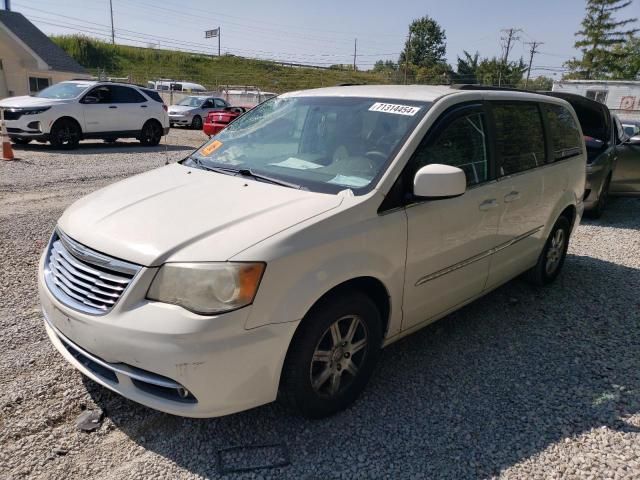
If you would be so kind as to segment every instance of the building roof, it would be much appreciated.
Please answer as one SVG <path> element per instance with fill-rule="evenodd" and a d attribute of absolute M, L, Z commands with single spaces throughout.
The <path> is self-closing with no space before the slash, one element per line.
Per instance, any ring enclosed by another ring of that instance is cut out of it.
<path fill-rule="evenodd" d="M 18 38 L 53 70 L 86 74 L 86 70 L 62 49 L 25 17 L 21 13 L 4 10 L 0 10 L 0 22 Z"/>

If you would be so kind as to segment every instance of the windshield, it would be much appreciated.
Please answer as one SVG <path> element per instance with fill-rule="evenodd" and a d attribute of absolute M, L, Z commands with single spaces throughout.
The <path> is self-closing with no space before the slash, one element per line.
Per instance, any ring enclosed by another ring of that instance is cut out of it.
<path fill-rule="evenodd" d="M 91 85 L 84 83 L 66 82 L 56 84 L 42 90 L 35 94 L 36 97 L 39 97 L 53 99 L 69 99 L 76 98 Z"/>
<path fill-rule="evenodd" d="M 263 103 L 237 119 L 193 154 L 187 162 L 188 166 L 221 167 L 245 170 L 298 185 L 313 191 L 336 193 L 345 189 L 352 189 L 356 195 L 371 190 L 392 159 L 431 104 L 416 101 L 336 97 L 275 97 Z"/>
<path fill-rule="evenodd" d="M 198 107 L 204 102 L 204 98 L 198 97 L 186 97 L 177 104 L 177 105 L 181 106 Z"/>

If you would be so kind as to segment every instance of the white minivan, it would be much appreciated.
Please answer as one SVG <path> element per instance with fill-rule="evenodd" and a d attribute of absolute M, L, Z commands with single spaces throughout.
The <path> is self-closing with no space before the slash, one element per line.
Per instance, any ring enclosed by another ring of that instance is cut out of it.
<path fill-rule="evenodd" d="M 280 399 L 307 417 L 324 417 L 348 406 L 364 388 L 383 347 L 450 313 L 522 273 L 540 285 L 552 282 L 561 271 L 570 236 L 583 214 L 586 155 L 581 129 L 571 106 L 565 100 L 530 93 L 433 86 L 346 86 L 289 93 L 269 100 L 242 116 L 183 161 L 126 179 L 79 200 L 64 212 L 41 259 L 39 286 L 47 333 L 60 353 L 86 376 L 136 402 L 176 415 L 206 417 L 229 414 Z"/>

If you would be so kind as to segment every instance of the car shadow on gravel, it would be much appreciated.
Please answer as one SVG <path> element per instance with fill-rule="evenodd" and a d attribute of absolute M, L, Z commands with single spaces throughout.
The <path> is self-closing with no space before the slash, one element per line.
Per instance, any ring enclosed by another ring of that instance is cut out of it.
<path fill-rule="evenodd" d="M 554 285 L 539 289 L 517 279 L 461 310 L 386 349 L 376 373 L 362 397 L 349 410 L 320 421 L 309 421 L 296 417 L 275 404 L 217 419 L 186 419 L 156 412 L 124 399 L 85 379 L 85 384 L 96 403 L 107 410 L 109 419 L 133 440 L 190 472 L 207 477 L 218 477 L 217 450 L 226 447 L 281 442 L 289 447 L 291 466 L 258 472 L 264 476 L 300 478 L 335 478 L 340 476 L 370 478 L 416 476 L 420 477 L 473 478 L 491 476 L 546 449 L 550 445 L 601 426 L 623 431 L 639 431 L 624 419 L 640 411 L 640 303 L 640 270 L 584 256 L 568 255 L 563 273 Z"/>

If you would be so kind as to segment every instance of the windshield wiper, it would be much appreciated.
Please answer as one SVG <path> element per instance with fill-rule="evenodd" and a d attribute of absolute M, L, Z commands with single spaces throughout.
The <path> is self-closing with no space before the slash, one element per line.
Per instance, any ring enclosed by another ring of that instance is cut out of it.
<path fill-rule="evenodd" d="M 253 172 L 251 169 L 244 168 L 237 169 L 237 168 L 213 166 L 207 165 L 198 158 L 192 156 L 187 158 L 196 165 L 196 167 L 205 170 L 228 175 L 238 175 L 274 184 L 296 189 L 302 189 L 302 186 L 291 182 L 289 182 Z"/>
<path fill-rule="evenodd" d="M 302 189 L 302 186 L 297 184 L 285 181 L 253 172 L 251 169 L 245 169 L 238 169 L 237 173 L 244 177 L 252 178 L 270 183 L 288 187 L 296 189 Z"/>

